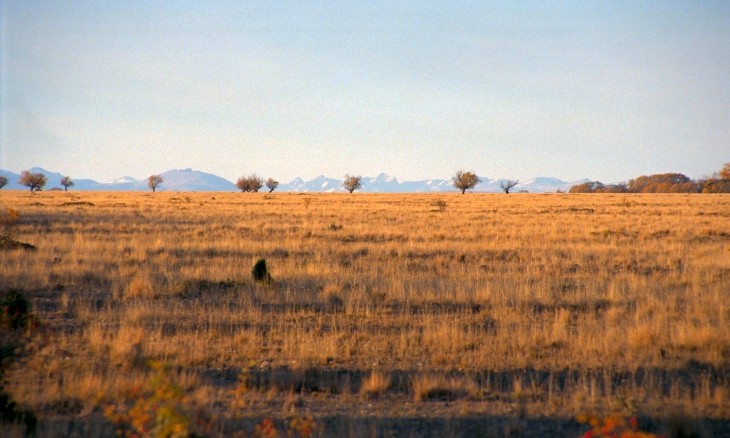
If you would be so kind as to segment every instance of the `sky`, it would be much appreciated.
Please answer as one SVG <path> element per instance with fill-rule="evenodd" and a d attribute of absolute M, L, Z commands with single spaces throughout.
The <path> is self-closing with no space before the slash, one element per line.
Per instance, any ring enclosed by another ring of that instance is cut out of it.
<path fill-rule="evenodd" d="M 718 171 L 730 156 L 730 1 L 462 1 L 329 1 L 215 1 L 62 1 L 0 0 L 0 168 L 16 172 L 38 165 L 74 177 L 107 182 L 126 175 L 141 178 L 175 168 L 191 168 L 233 179 L 252 173 L 285 181 L 298 177 L 389 174 L 407 180 L 449 177 L 460 168 L 487 178 L 553 176 L 569 181 L 585 178 L 611 183 L 653 173 L 678 172 L 697 178 Z"/>

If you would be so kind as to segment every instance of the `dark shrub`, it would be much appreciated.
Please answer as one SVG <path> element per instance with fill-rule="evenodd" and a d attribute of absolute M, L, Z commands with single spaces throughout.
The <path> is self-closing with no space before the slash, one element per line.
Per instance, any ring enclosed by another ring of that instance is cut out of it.
<path fill-rule="evenodd" d="M 268 271 L 265 259 L 259 259 L 254 266 L 252 270 L 252 275 L 253 279 L 257 282 L 261 282 L 266 284 L 270 283 L 271 279 L 271 275 Z"/>
<path fill-rule="evenodd" d="M 2 326 L 6 326 L 12 330 L 15 330 L 26 327 L 30 318 L 31 304 L 21 291 L 12 289 L 6 293 L 0 301 L 0 309 L 3 313 L 0 316 Z"/>

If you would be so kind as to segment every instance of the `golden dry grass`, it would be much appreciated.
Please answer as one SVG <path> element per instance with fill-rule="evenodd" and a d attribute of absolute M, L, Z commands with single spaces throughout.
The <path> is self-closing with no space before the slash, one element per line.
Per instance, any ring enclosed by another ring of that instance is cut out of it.
<path fill-rule="evenodd" d="M 18 402 L 41 412 L 78 415 L 99 410 L 99 405 L 148 377 L 147 360 L 166 362 L 198 405 L 210 409 L 260 415 L 283 415 L 294 408 L 316 414 L 359 412 L 360 394 L 379 395 L 370 414 L 411 415 L 415 404 L 432 403 L 429 388 L 444 389 L 461 404 L 457 413 L 511 412 L 517 403 L 533 414 L 573 415 L 585 409 L 612 410 L 618 405 L 652 414 L 677 407 L 708 417 L 730 419 L 730 197 L 723 195 L 445 195 L 170 193 L 1 192 L 0 203 L 21 212 L 14 239 L 37 246 L 37 252 L 15 249 L 0 251 L 1 287 L 24 289 L 49 330 L 7 373 L 7 388 Z M 250 271 L 257 259 L 266 258 L 273 280 L 269 285 L 255 284 Z M 236 378 L 244 370 L 251 376 L 245 396 L 235 396 Z"/>
<path fill-rule="evenodd" d="M 372 371 L 368 376 L 364 378 L 360 390 L 360 394 L 367 398 L 376 398 L 383 395 L 391 386 L 391 377 L 389 373 L 378 371 Z"/>

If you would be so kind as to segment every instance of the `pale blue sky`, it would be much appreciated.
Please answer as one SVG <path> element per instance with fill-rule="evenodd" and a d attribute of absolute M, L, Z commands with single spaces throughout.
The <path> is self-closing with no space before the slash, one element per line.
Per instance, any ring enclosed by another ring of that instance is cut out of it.
<path fill-rule="evenodd" d="M 717 170 L 730 159 L 730 1 L 483 2 L 421 1 L 405 2 L 240 2 L 56 1 L 0 0 L 2 17 L 0 168 L 17 171 L 37 165 L 73 176 L 108 181 L 127 174 L 139 178 L 173 168 L 194 168 L 232 179 L 252 172 L 286 181 L 298 176 L 390 173 L 402 180 L 449 177 L 458 168 L 468 169 L 488 178 L 550 176 L 571 180 L 587 177 L 610 183 L 649 173 L 677 171 L 695 178 Z"/>

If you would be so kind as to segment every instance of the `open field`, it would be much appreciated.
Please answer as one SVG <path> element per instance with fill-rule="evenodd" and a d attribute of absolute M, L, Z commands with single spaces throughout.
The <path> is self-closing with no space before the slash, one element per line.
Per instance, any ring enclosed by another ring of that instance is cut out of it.
<path fill-rule="evenodd" d="M 4 387 L 14 400 L 39 416 L 41 430 L 83 430 L 85 434 L 111 432 L 109 409 L 124 410 L 158 376 L 182 392 L 175 400 L 212 435 L 237 429 L 250 430 L 263 419 L 313 419 L 326 434 L 479 434 L 495 436 L 540 431 L 557 435 L 585 431 L 571 419 L 582 413 L 637 415 L 661 430 L 668 415 L 690 419 L 718 437 L 730 424 L 730 195 L 407 194 L 315 194 L 2 192 L 0 203 L 21 213 L 13 237 L 38 249 L 0 249 L 0 290 L 23 289 L 42 324 L 6 370 Z M 272 278 L 270 284 L 252 280 L 252 266 L 265 258 Z"/>

